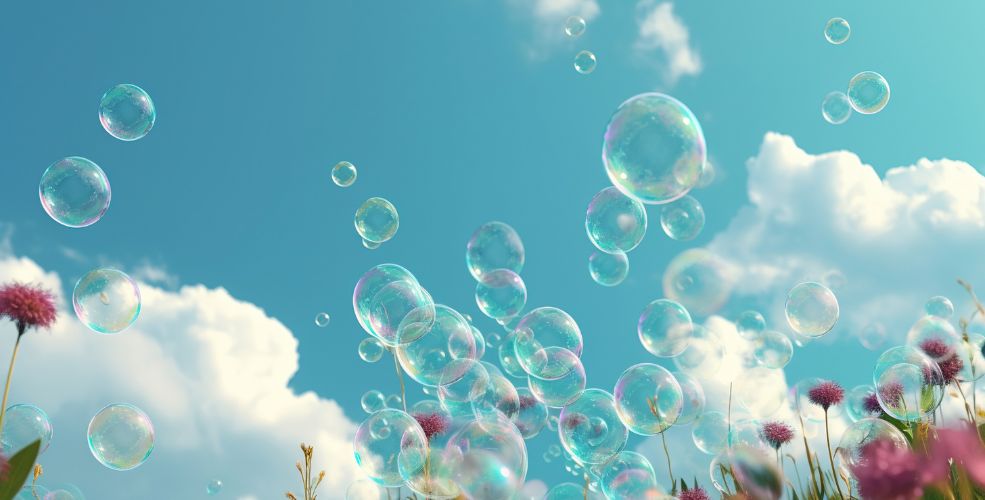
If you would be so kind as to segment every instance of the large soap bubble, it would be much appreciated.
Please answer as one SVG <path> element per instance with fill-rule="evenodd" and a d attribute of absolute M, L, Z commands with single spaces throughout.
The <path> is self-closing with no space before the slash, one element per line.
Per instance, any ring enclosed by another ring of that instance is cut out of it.
<path fill-rule="evenodd" d="M 49 166 L 43 174 L 39 186 L 39 196 L 44 209 L 53 220 L 68 227 L 79 228 L 89 226 L 97 222 L 109 208 L 111 197 L 111 189 L 107 176 L 100 167 L 90 160 L 80 157 L 68 157 L 57 161 Z"/>
<path fill-rule="evenodd" d="M 686 195 L 663 206 L 660 217 L 661 226 L 667 236 L 677 241 L 690 241 L 699 235 L 704 226 L 705 216 L 702 205 L 693 197 Z"/>
<path fill-rule="evenodd" d="M 427 454 L 428 444 L 424 432 L 416 420 L 405 412 L 394 409 L 384 409 L 369 416 L 357 429 L 353 441 L 353 450 L 356 461 L 369 478 L 386 487 L 396 487 L 404 484 L 404 480 L 399 469 L 416 470 L 422 466 Z"/>
<path fill-rule="evenodd" d="M 507 269 L 519 274 L 523 268 L 525 257 L 525 252 L 523 244 L 517 232 L 510 226 L 502 222 L 493 221 L 482 225 L 473 233 L 467 245 L 466 256 L 466 264 L 474 278 L 479 279 L 483 274 L 499 269 Z"/>
<path fill-rule="evenodd" d="M 138 86 L 130 84 L 119 84 L 109 89 L 102 97 L 99 108 L 99 118 L 104 129 L 115 138 L 125 141 L 133 141 L 144 137 L 152 128 L 156 119 L 156 112 L 155 107 L 149 95 Z"/>
<path fill-rule="evenodd" d="M 126 329 L 135 322 L 141 310 L 141 296 L 137 283 L 124 273 L 115 269 L 103 268 L 90 271 L 78 281 L 73 291 L 73 306 L 76 314 L 82 323 L 95 332 L 107 334 L 118 333 Z"/>
<path fill-rule="evenodd" d="M 624 194 L 614 187 L 607 187 L 596 194 L 588 206 L 585 222 L 586 229 L 589 239 L 598 249 L 608 253 L 628 252 L 637 247 L 645 235 L 647 227 L 647 213 L 642 203 Z"/>
<path fill-rule="evenodd" d="M 937 409 L 944 395 L 944 379 L 936 363 L 932 362 L 922 364 L 898 363 L 884 370 L 876 382 L 876 392 L 882 409 L 890 416 L 901 421 L 916 422 L 930 415 Z"/>
<path fill-rule="evenodd" d="M 684 305 L 690 313 L 699 316 L 706 316 L 717 312 L 730 298 L 736 279 L 736 270 L 732 264 L 710 251 L 700 248 L 692 248 L 684 251 L 671 260 L 664 272 L 662 284 L 665 296 Z"/>
<path fill-rule="evenodd" d="M 658 357 L 672 357 L 681 354 L 687 347 L 694 328 L 690 315 L 684 306 L 671 300 L 659 299 L 648 304 L 640 316 L 637 327 L 639 339 L 646 350 Z"/>
<path fill-rule="evenodd" d="M 756 344 L 754 352 L 755 357 L 759 364 L 767 368 L 779 369 L 787 365 L 790 361 L 793 355 L 793 346 L 789 338 L 783 333 L 771 330 L 764 332 L 760 338 L 756 340 Z"/>
<path fill-rule="evenodd" d="M 563 310 L 553 307 L 541 307 L 531 311 L 522 317 L 515 327 L 515 348 L 517 360 L 527 373 L 543 378 L 551 378 L 551 376 L 540 372 L 544 369 L 542 364 L 547 361 L 545 349 L 551 347 L 560 347 L 580 356 L 583 348 L 583 341 L 581 331 L 574 319 Z"/>
<path fill-rule="evenodd" d="M 837 453 L 839 460 L 837 462 L 842 474 L 853 478 L 853 469 L 864 464 L 863 451 L 866 445 L 878 440 L 884 440 L 891 443 L 895 447 L 899 449 L 908 449 L 909 445 L 906 436 L 891 424 L 878 418 L 868 417 L 859 420 L 853 423 L 844 431 L 838 444 Z"/>
<path fill-rule="evenodd" d="M 499 416 L 474 420 L 466 424 L 450 438 L 444 449 L 445 463 L 452 467 L 451 476 L 461 489 L 462 493 L 470 498 L 512 498 L 523 486 L 528 466 L 526 447 L 522 436 L 510 421 Z"/>
<path fill-rule="evenodd" d="M 524 282 L 520 276 L 511 270 L 507 269 L 497 269 L 483 274 L 478 280 L 475 292 L 476 303 L 481 311 L 490 318 L 499 320 L 515 316 L 524 308 L 527 298 L 527 291 Z"/>
<path fill-rule="evenodd" d="M 663 492 L 659 488 L 652 465 L 647 458 L 638 453 L 630 451 L 621 451 L 600 467 L 599 481 L 606 498 L 615 500 L 654 499 L 661 497 Z"/>
<path fill-rule="evenodd" d="M 632 432 L 642 435 L 654 435 L 663 432 L 676 423 L 683 410 L 683 392 L 674 375 L 664 368 L 654 364 L 642 363 L 626 369 L 617 380 L 613 392 L 616 410 L 621 421 Z"/>
<path fill-rule="evenodd" d="M 559 418 L 559 434 L 562 445 L 575 460 L 582 464 L 596 464 L 604 462 L 623 449 L 627 441 L 628 431 L 620 419 L 616 408 L 616 404 L 612 395 L 600 389 L 586 389 L 577 400 L 562 409 Z"/>
<path fill-rule="evenodd" d="M 558 347 L 551 347 L 543 350 L 543 356 L 544 360 L 537 371 L 538 375 L 531 374 L 528 378 L 528 385 L 533 395 L 547 406 L 556 408 L 566 406 L 580 397 L 586 386 L 586 376 L 584 368 L 579 357 L 569 350 Z"/>
<path fill-rule="evenodd" d="M 40 441 L 40 449 L 39 454 L 44 452 L 49 446 L 53 433 L 52 425 L 46 413 L 36 406 L 28 404 L 17 404 L 6 408 L 4 424 L 0 438 L 0 448 L 8 458 L 35 441 Z"/>
<path fill-rule="evenodd" d="M 721 412 L 713 411 L 706 411 L 699 416 L 692 427 L 692 439 L 696 447 L 701 451 L 709 455 L 715 455 L 723 451 L 726 447 L 729 434 L 729 424 L 727 416 Z"/>
<path fill-rule="evenodd" d="M 878 73 L 870 71 L 866 71 L 857 74 L 850 80 L 847 94 L 854 110 L 863 114 L 873 114 L 882 110 L 887 104 L 890 98 L 890 89 L 888 83 L 884 77 Z"/>
<path fill-rule="evenodd" d="M 589 258 L 589 269 L 590 275 L 594 281 L 600 285 L 610 287 L 616 286 L 622 283 L 628 275 L 629 269 L 629 261 L 627 256 L 624 252 L 614 253 L 608 253 L 595 250 Z"/>
<path fill-rule="evenodd" d="M 364 240 L 374 243 L 383 243 L 391 239 L 397 232 L 399 225 L 399 216 L 395 207 L 390 201 L 380 197 L 373 197 L 368 199 L 357 209 L 354 219 L 354 224 L 358 233 Z"/>
<path fill-rule="evenodd" d="M 475 359 L 475 341 L 468 323 L 458 312 L 444 305 L 436 305 L 434 323 L 428 331 L 417 340 L 408 344 L 399 345 L 395 348 L 400 365 L 409 376 L 423 385 L 437 387 L 443 380 L 449 380 L 455 378 L 445 370 L 465 369 L 463 365 L 454 363 L 455 359 L 464 358 Z"/>
<path fill-rule="evenodd" d="M 155 433 L 153 425 L 148 415 L 134 405 L 128 404 L 111 404 L 100 410 L 90 421 L 87 432 L 89 447 L 95 458 L 106 467 L 116 470 L 130 470 L 143 464 L 150 456 L 155 444 Z"/>
<path fill-rule="evenodd" d="M 785 307 L 785 314 L 789 325 L 796 332 L 809 337 L 819 337 L 825 334 L 833 328 L 839 317 L 839 304 L 833 292 L 823 285 L 815 282 L 805 282 L 797 285 L 790 290 L 787 296 Z"/>
<path fill-rule="evenodd" d="M 607 173 L 612 183 L 623 192 L 645 203 L 657 204 L 670 202 L 686 194 L 699 181 L 706 158 L 705 140 L 698 120 L 684 104 L 669 96 L 658 93 L 645 93 L 633 97 L 621 104 L 609 121 L 606 127 L 602 154 Z"/>

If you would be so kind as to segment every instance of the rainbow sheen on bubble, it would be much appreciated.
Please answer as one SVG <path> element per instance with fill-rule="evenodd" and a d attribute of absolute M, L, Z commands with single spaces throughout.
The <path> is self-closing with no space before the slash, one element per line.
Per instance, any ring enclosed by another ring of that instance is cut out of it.
<path fill-rule="evenodd" d="M 123 272 L 109 268 L 91 270 L 78 281 L 73 291 L 73 305 L 76 315 L 83 324 L 97 333 L 110 334 L 122 332 L 135 322 L 141 310 L 141 297 L 139 288 L 136 282 Z"/>
<path fill-rule="evenodd" d="M 654 435 L 663 432 L 676 423 L 683 410 L 684 402 L 683 390 L 672 373 L 656 364 L 643 363 L 632 366 L 624 371 L 618 379 L 613 390 L 616 411 L 621 421 L 631 432 L 642 435 Z"/>
<path fill-rule="evenodd" d="M 805 282 L 795 286 L 788 293 L 785 305 L 785 313 L 788 324 L 796 332 L 809 337 L 818 337 L 822 336 L 831 330 L 837 321 L 840 313 L 838 301 L 834 293 L 822 284 L 814 282 Z"/>
<path fill-rule="evenodd" d="M 436 305 L 433 323 L 421 337 L 410 343 L 397 346 L 396 351 L 399 362 L 406 374 L 419 383 L 429 386 L 438 386 L 442 380 L 450 377 L 446 370 L 461 369 L 462 365 L 453 362 L 458 358 L 476 359 L 475 341 L 469 324 L 458 312 L 444 305 Z"/>
<path fill-rule="evenodd" d="M 483 274 L 478 280 L 475 292 L 475 300 L 480 310 L 487 316 L 494 319 L 510 318 L 520 313 L 526 304 L 527 296 L 527 289 L 521 277 L 513 271 L 508 269 L 499 269 Z"/>
<path fill-rule="evenodd" d="M 827 94 L 823 99 L 821 109 L 824 120 L 831 124 L 837 125 L 845 123 L 851 116 L 853 109 L 850 101 L 846 93 L 835 91 Z"/>
<path fill-rule="evenodd" d="M 526 446 L 520 433 L 510 421 L 499 416 L 487 417 L 467 423 L 450 438 L 443 451 L 445 463 L 451 466 L 451 475 L 465 496 L 471 498 L 512 498 L 523 486 L 528 467 Z"/>
<path fill-rule="evenodd" d="M 583 339 L 579 326 L 567 312 L 555 307 L 540 307 L 529 312 L 520 319 L 514 330 L 514 345 L 516 358 L 523 370 L 529 374 L 542 378 L 552 378 L 561 374 L 545 372 L 545 364 L 548 360 L 548 348 L 556 347 L 564 349 L 579 357 L 583 350 Z"/>
<path fill-rule="evenodd" d="M 156 120 L 156 110 L 153 102 L 147 92 L 134 84 L 119 84 L 111 88 L 102 96 L 99 107 L 99 119 L 105 131 L 115 138 L 125 141 L 134 141 L 146 136 L 152 128 Z"/>
<path fill-rule="evenodd" d="M 931 415 L 939 407 L 944 395 L 945 382 L 938 365 L 931 361 L 930 363 L 916 364 L 904 362 L 895 364 L 885 369 L 876 380 L 875 387 L 880 405 L 885 413 L 897 420 L 911 422 L 916 422 Z"/>
<path fill-rule="evenodd" d="M 332 179 L 335 184 L 340 187 L 349 187 L 357 180 L 357 169 L 353 164 L 347 161 L 341 161 L 334 166 L 331 173 Z"/>
<path fill-rule="evenodd" d="M 5 455 L 9 457 L 35 441 L 40 441 L 40 449 L 39 454 L 45 452 L 49 445 L 53 434 L 53 429 L 47 414 L 39 407 L 29 404 L 16 404 L 7 408 L 5 414 L 4 425 L 0 434 L 0 447 Z"/>
<path fill-rule="evenodd" d="M 737 278 L 737 271 L 733 265 L 718 255 L 702 248 L 693 248 L 684 251 L 671 260 L 664 272 L 662 282 L 664 295 L 669 299 L 675 300 L 687 308 L 692 315 L 707 316 L 716 312 L 729 301 Z"/>
<path fill-rule="evenodd" d="M 687 348 L 694 328 L 688 310 L 680 304 L 674 301 L 666 299 L 658 299 L 648 304 L 641 314 L 637 326 L 638 336 L 644 348 L 652 354 L 659 357 L 673 357 L 679 355 Z"/>
<path fill-rule="evenodd" d="M 608 499 L 617 500 L 624 500 L 658 498 L 663 494 L 658 485 L 653 467 L 647 458 L 635 452 L 629 451 L 621 451 L 602 465 L 598 475 L 600 484 L 603 492 Z"/>
<path fill-rule="evenodd" d="M 637 247 L 645 235 L 647 227 L 647 213 L 642 203 L 624 194 L 614 187 L 607 187 L 596 194 L 591 201 L 587 209 L 585 223 L 586 231 L 590 240 L 599 250 L 609 253 L 626 253 Z"/>
<path fill-rule="evenodd" d="M 483 274 L 500 269 L 507 269 L 519 274 L 522 270 L 525 259 L 525 250 L 521 239 L 516 230 L 504 222 L 492 221 L 482 225 L 474 231 L 467 245 L 466 254 L 466 264 L 473 277 L 479 279 Z"/>
<path fill-rule="evenodd" d="M 673 363 L 681 371 L 697 375 L 717 372 L 721 367 L 726 355 L 726 344 L 722 341 L 721 336 L 717 331 L 697 324 L 693 324 L 687 348 L 677 356 L 673 357 Z"/>
<path fill-rule="evenodd" d="M 591 277 L 597 284 L 608 287 L 612 287 L 617 286 L 623 282 L 628 275 L 629 269 L 629 262 L 628 257 L 624 252 L 610 253 L 598 251 L 594 251 L 589 258 L 589 273 Z"/>
<path fill-rule="evenodd" d="M 100 463 L 108 468 L 121 471 L 134 469 L 142 464 L 151 456 L 155 443 L 155 431 L 149 416 L 136 406 L 129 404 L 110 404 L 99 411 L 90 421 L 87 432 L 89 447 L 93 455 Z"/>
<path fill-rule="evenodd" d="M 357 232 L 364 240 L 374 243 L 383 243 L 393 238 L 399 227 L 399 216 L 395 206 L 390 201 L 380 197 L 373 197 L 366 200 L 355 212 L 354 223 Z"/>
<path fill-rule="evenodd" d="M 370 479 L 385 487 L 395 487 L 403 484 L 404 480 L 399 469 L 415 470 L 421 467 L 426 459 L 428 446 L 426 436 L 417 421 L 405 412 L 394 409 L 383 409 L 371 415 L 357 428 L 353 441 L 353 450 L 356 462 Z"/>
<path fill-rule="evenodd" d="M 562 409 L 559 418 L 559 433 L 561 444 L 576 461 L 582 464 L 596 464 L 604 462 L 623 449 L 627 442 L 628 430 L 620 419 L 613 396 L 605 391 L 598 389 L 586 389 L 578 399 Z"/>
<path fill-rule="evenodd" d="M 660 223 L 665 234 L 672 239 L 680 241 L 688 241 L 697 237 L 703 229 L 705 221 L 705 216 L 703 208 L 699 201 L 689 195 L 684 196 L 661 207 Z"/>
<path fill-rule="evenodd" d="M 77 228 L 90 226 L 100 220 L 108 209 L 111 201 L 111 188 L 107 177 L 103 170 L 93 162 L 85 158 L 72 156 L 64 158 L 53 163 L 43 173 L 39 186 L 39 193 L 41 204 L 48 215 L 57 222 L 68 227 Z"/>
<path fill-rule="evenodd" d="M 876 397 L 874 387 L 870 385 L 860 385 L 853 388 L 846 393 L 844 406 L 846 410 L 846 415 L 854 422 L 869 417 L 878 417 L 881 413 L 881 409 L 872 410 L 867 403 L 870 398 Z"/>
<path fill-rule="evenodd" d="M 543 350 L 543 360 L 536 371 L 540 376 L 533 374 L 528 375 L 528 386 L 535 397 L 549 407 L 556 408 L 564 407 L 579 398 L 584 391 L 587 383 L 585 370 L 579 357 L 569 350 L 559 347 L 550 347 Z"/>
<path fill-rule="evenodd" d="M 857 74 L 850 80 L 847 93 L 853 109 L 861 114 L 873 114 L 879 112 L 888 104 L 890 97 L 890 90 L 889 85 L 885 78 L 877 72 L 866 71 Z"/>
<path fill-rule="evenodd" d="M 682 409 L 674 425 L 688 425 L 696 421 L 704 411 L 706 401 L 704 391 L 700 382 L 695 378 L 683 372 L 677 371 L 671 373 L 677 381 L 681 389 L 682 397 Z"/>
<path fill-rule="evenodd" d="M 371 414 L 386 407 L 385 396 L 379 390 L 369 390 L 363 394 L 360 400 L 360 405 L 365 412 Z"/>
<path fill-rule="evenodd" d="M 597 61 L 595 54 L 587 50 L 582 50 L 576 54 L 573 64 L 577 72 L 581 74 L 590 74 L 596 69 Z"/>

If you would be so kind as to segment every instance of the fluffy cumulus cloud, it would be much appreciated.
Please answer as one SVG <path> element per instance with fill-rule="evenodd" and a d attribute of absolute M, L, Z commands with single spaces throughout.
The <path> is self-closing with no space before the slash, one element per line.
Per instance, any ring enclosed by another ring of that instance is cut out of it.
<path fill-rule="evenodd" d="M 21 344 L 11 401 L 37 404 L 49 414 L 55 431 L 51 446 L 39 461 L 46 467 L 41 483 L 75 483 L 91 498 L 196 498 L 204 495 L 205 486 L 212 478 L 225 480 L 223 495 L 229 498 L 280 498 L 300 483 L 293 464 L 301 456 L 298 444 L 303 441 L 315 446 L 316 467 L 327 471 L 321 498 L 343 498 L 346 485 L 361 474 L 352 456 L 351 441 L 355 426 L 336 403 L 311 393 L 296 394 L 287 384 L 298 367 L 297 341 L 287 328 L 255 305 L 234 299 L 226 290 L 191 285 L 170 292 L 142 283 L 143 308 L 139 319 L 129 330 L 117 335 L 98 335 L 81 325 L 61 294 L 62 282 L 57 274 L 43 270 L 33 260 L 0 254 L 0 281 L 37 282 L 58 293 L 59 320 L 50 331 L 30 332 Z M 102 466 L 90 455 L 85 437 L 89 419 L 105 404 L 127 401 L 143 409 L 154 422 L 157 439 L 153 454 L 144 465 L 129 472 L 114 472 Z M 7 322 L 0 324 L 1 358 L 8 359 L 15 332 Z"/>
<path fill-rule="evenodd" d="M 661 67 L 668 82 L 674 84 L 680 77 L 699 74 L 702 68 L 700 54 L 691 46 L 689 29 L 674 12 L 674 5 L 670 2 L 658 2 L 654 0 L 641 0 L 637 6 L 637 12 L 639 31 L 635 47 L 636 51 L 642 56 L 649 59 L 656 55 L 659 66 Z"/>

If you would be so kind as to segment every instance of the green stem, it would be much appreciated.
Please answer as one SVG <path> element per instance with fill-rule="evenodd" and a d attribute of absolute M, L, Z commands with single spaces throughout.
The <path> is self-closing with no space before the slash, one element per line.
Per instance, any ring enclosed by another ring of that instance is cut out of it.
<path fill-rule="evenodd" d="M 830 439 L 828 411 L 825 407 L 825 425 L 826 439 L 829 456 L 829 459 L 834 482 L 840 498 L 845 498 L 840 486 L 840 482 L 837 477 L 839 477 L 834 465 L 833 456 Z"/>
<path fill-rule="evenodd" d="M 670 478 L 670 482 L 673 489 L 675 486 L 675 481 L 671 465 L 671 459 L 667 445 L 665 435 L 665 431 L 660 433 L 662 439 L 663 445 L 663 449 L 664 449 L 668 464 L 668 470 Z"/>
<path fill-rule="evenodd" d="M 804 445 L 808 463 L 810 474 L 811 472 L 811 481 L 814 489 L 815 495 L 818 499 L 820 496 L 820 489 L 817 480 L 811 452 L 809 446 L 803 421 L 803 417 L 799 415 L 799 420 L 801 425 L 802 435 Z"/>
<path fill-rule="evenodd" d="M 4 419 L 5 417 L 9 392 L 11 384 L 12 376 L 20 341 L 23 335 L 24 329 L 19 323 L 18 326 L 18 334 L 12 354 L 5 385 L 2 401 L 0 404 L 0 432 L 2 432 Z"/>

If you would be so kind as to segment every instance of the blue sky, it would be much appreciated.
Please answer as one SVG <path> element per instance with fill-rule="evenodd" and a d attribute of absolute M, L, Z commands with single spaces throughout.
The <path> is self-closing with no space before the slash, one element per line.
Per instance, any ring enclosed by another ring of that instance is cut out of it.
<path fill-rule="evenodd" d="M 985 39 L 976 24 L 985 6 L 969 2 L 944 5 L 888 2 L 740 3 L 672 2 L 673 13 L 690 36 L 683 46 L 700 60 L 700 69 L 674 77 L 668 53 L 640 44 L 640 17 L 659 4 L 581 0 L 444 1 L 380 4 L 352 1 L 252 5 L 188 2 L 159 7 L 130 2 L 71 3 L 58 6 L 13 2 L 0 7 L 0 99 L 4 182 L 0 186 L 0 221 L 11 231 L 13 252 L 60 276 L 64 291 L 95 264 L 112 263 L 152 281 L 173 292 L 182 284 L 225 289 L 239 301 L 256 305 L 297 338 L 300 361 L 289 387 L 337 401 L 350 421 L 360 422 L 359 396 L 368 389 L 397 390 L 390 364 L 366 365 L 355 354 L 363 335 L 351 311 L 351 289 L 362 272 L 380 262 L 396 262 L 412 270 L 437 300 L 472 315 L 483 332 L 497 329 L 473 304 L 474 282 L 464 264 L 465 243 L 476 226 L 493 219 L 515 226 L 525 243 L 528 308 L 550 304 L 569 311 L 584 331 L 589 385 L 609 389 L 625 366 L 653 360 L 635 339 L 635 321 L 645 303 L 662 296 L 659 279 L 669 259 L 686 248 L 708 245 L 750 267 L 766 254 L 793 265 L 787 278 L 744 277 L 764 286 L 737 294 L 721 313 L 728 319 L 750 303 L 769 309 L 790 280 L 837 267 L 859 286 L 843 298 L 843 308 L 861 317 L 878 297 L 888 297 L 899 340 L 926 296 L 945 294 L 962 303 L 953 275 L 967 268 L 967 279 L 985 281 L 985 268 L 972 259 L 983 242 L 974 216 L 949 223 L 902 208 L 889 210 L 880 238 L 900 238 L 899 245 L 867 243 L 864 224 L 855 235 L 817 213 L 849 218 L 871 209 L 871 196 L 846 196 L 838 186 L 855 186 L 863 166 L 839 156 L 845 175 L 786 177 L 783 169 L 792 143 L 763 141 L 770 130 L 787 135 L 808 154 L 850 150 L 878 173 L 927 157 L 985 164 L 981 141 L 985 95 L 979 89 L 985 70 L 966 59 Z M 701 121 L 719 180 L 695 194 L 708 214 L 704 234 L 686 245 L 663 236 L 652 208 L 650 233 L 631 255 L 631 277 L 616 289 L 593 284 L 585 268 L 592 248 L 583 231 L 583 213 L 592 195 L 608 184 L 600 159 L 602 130 L 618 104 L 635 93 L 665 90 L 687 104 Z M 113 204 L 101 222 L 73 231 L 50 221 L 37 200 L 37 183 L 46 165 L 72 154 L 90 158 L 106 170 L 113 188 Z M 848 322 L 834 337 L 796 352 L 786 380 L 816 375 L 862 384 L 877 353 L 861 349 Z M 135 487 L 161 495 L 202 491 L 210 473 L 198 479 L 167 460 L 135 473 L 76 477 L 67 458 L 58 472 L 101 498 L 120 498 Z M 150 93 L 158 109 L 158 123 L 145 139 L 125 144 L 102 131 L 96 115 L 98 99 L 110 85 L 135 82 Z M 864 69 L 881 72 L 891 84 L 892 98 L 884 111 L 833 127 L 820 119 L 820 99 Z M 981 191 L 951 189 L 981 182 L 971 171 L 967 176 L 911 177 L 887 197 L 938 195 L 940 213 L 964 214 L 981 208 Z M 373 252 L 362 247 L 351 223 L 356 206 L 369 196 L 386 196 L 401 212 L 397 237 Z M 267 498 L 270 492 L 237 487 L 237 460 L 262 463 L 264 454 L 290 457 L 274 478 L 292 480 L 293 441 L 246 459 L 228 457 L 227 494 Z M 757 192 L 804 215 L 792 224 L 769 224 L 775 205 L 750 203 L 746 160 L 759 154 Z M 542 437 L 530 442 L 530 476 L 552 484 L 566 477 L 558 464 L 543 464 L 539 457 L 551 440 Z M 853 37 L 843 46 L 826 44 L 821 31 L 828 17 L 848 18 Z M 565 10 L 594 13 L 582 38 L 566 39 L 561 31 Z M 356 164 L 360 179 L 347 190 L 330 184 L 330 167 L 342 159 Z M 594 50 L 599 62 L 595 73 L 580 76 L 570 64 L 581 49 Z M 226 445 L 220 438 L 184 452 L 208 454 Z M 329 328 L 317 329 L 312 318 L 321 310 L 333 315 Z M 164 465 L 178 467 L 178 484 L 167 480 Z M 834 188 L 804 197 L 829 180 Z M 805 246 L 803 235 L 828 235 Z M 818 208 L 853 200 L 826 213 Z"/>

